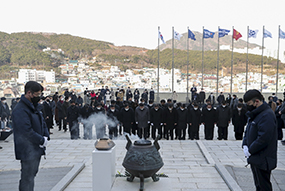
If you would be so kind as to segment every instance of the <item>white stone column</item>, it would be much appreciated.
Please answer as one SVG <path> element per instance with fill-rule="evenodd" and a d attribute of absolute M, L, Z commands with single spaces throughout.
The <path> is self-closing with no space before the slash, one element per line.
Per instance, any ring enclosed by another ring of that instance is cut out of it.
<path fill-rule="evenodd" d="M 93 164 L 92 172 L 93 191 L 110 191 L 114 182 L 116 173 L 115 164 L 115 153 L 116 147 L 115 145 L 112 149 L 108 150 L 99 150 L 95 149 L 92 153 L 92 158 Z"/>

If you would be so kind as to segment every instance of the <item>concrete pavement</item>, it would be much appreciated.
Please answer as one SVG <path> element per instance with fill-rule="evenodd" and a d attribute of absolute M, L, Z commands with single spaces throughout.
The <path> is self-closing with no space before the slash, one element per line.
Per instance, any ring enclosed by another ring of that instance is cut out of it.
<path fill-rule="evenodd" d="M 234 141 L 232 126 L 229 127 L 229 139 L 220 141 L 216 139 L 217 129 L 215 129 L 215 137 L 213 141 L 207 141 L 203 139 L 203 126 L 201 126 L 200 133 L 200 141 L 194 141 L 189 140 L 181 141 L 176 140 L 172 141 L 163 140 L 159 141 L 161 147 L 160 152 L 164 162 L 164 165 L 158 173 L 165 173 L 168 177 L 161 177 L 159 182 L 154 182 L 150 179 L 146 179 L 145 190 L 171 190 L 176 191 L 193 190 L 197 190 L 201 191 L 206 190 L 252 190 L 254 185 L 249 167 L 245 168 L 246 161 L 241 148 L 241 141 Z M 39 190 L 47 190 L 41 185 L 46 181 L 50 180 L 50 184 L 55 185 L 50 190 L 83 191 L 92 190 L 92 152 L 94 149 L 95 140 L 70 140 L 69 132 L 58 131 L 54 129 L 48 146 L 46 159 L 42 158 L 39 171 L 36 182 L 36 188 Z M 3 149 L 0 150 L 0 190 L 7 191 L 12 189 L 8 186 L 18 181 L 15 172 L 19 174 L 20 166 L 20 162 L 15 160 L 12 137 L 8 137 L 8 142 L 0 142 Z M 278 166 L 275 171 L 272 179 L 274 190 L 284 190 L 285 174 L 285 147 L 279 141 L 278 146 Z M 116 171 L 124 175 L 125 171 L 122 164 L 126 151 L 125 147 L 126 142 L 122 136 L 119 140 L 115 140 L 116 146 Z M 117 177 L 112 187 L 112 191 L 123 190 L 139 190 L 139 182 L 136 178 L 133 183 L 127 182 L 125 177 Z M 62 178 L 52 179 L 56 175 L 60 175 L 53 169 L 62 169 Z M 14 172 L 12 179 L 6 178 L 3 183 L 4 177 L 9 177 L 9 173 Z"/>

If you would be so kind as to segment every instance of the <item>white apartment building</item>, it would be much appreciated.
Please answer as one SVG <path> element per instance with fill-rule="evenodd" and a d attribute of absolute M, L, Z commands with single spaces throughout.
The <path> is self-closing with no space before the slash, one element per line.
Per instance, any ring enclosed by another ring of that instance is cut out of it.
<path fill-rule="evenodd" d="M 37 70 L 33 69 L 20 69 L 18 73 L 17 83 L 25 83 L 29 81 L 36 81 L 42 83 L 44 81 L 46 81 L 48 83 L 55 83 L 55 72 L 53 70 L 49 71 Z"/>

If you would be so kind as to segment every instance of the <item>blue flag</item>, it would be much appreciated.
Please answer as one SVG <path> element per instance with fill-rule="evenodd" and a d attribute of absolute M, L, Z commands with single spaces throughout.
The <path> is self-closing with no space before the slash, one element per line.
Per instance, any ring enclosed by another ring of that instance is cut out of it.
<path fill-rule="evenodd" d="M 189 38 L 195 41 L 196 39 L 194 33 L 190 30 L 188 28 L 188 38 Z"/>
<path fill-rule="evenodd" d="M 257 36 L 258 30 L 253 30 L 249 29 L 248 34 L 248 38 L 256 38 Z"/>
<path fill-rule="evenodd" d="M 228 34 L 230 31 L 231 30 L 223 29 L 219 29 L 219 38 L 224 37 L 225 35 L 229 35 Z"/>
<path fill-rule="evenodd" d="M 284 39 L 285 39 L 285 32 L 280 29 L 279 34 L 279 38 Z"/>
<path fill-rule="evenodd" d="M 215 33 L 210 31 L 206 29 L 204 29 L 204 33 L 203 37 L 206 38 L 213 38 Z"/>
<path fill-rule="evenodd" d="M 266 38 L 268 38 L 266 37 L 272 38 L 272 34 L 268 31 L 265 29 L 264 30 L 264 34 L 263 34 L 265 39 Z"/>

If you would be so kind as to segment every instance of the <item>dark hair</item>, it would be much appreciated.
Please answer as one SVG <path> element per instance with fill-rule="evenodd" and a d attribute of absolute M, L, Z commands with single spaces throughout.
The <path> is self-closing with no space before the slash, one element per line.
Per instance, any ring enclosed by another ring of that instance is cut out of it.
<path fill-rule="evenodd" d="M 33 81 L 30 81 L 26 83 L 25 86 L 25 94 L 29 91 L 33 92 L 32 93 L 40 91 L 42 92 L 44 89 L 42 85 L 37 82 Z"/>

